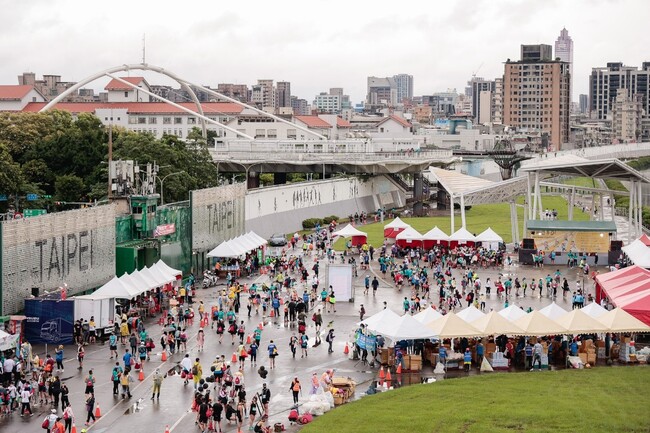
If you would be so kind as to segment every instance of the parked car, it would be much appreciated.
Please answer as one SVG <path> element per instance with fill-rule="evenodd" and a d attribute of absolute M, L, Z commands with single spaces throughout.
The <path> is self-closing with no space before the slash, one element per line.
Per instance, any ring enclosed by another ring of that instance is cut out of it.
<path fill-rule="evenodd" d="M 272 246 L 284 246 L 288 244 L 285 234 L 283 234 L 277 233 L 279 234 L 274 234 L 270 237 L 269 241 L 269 245 Z"/>

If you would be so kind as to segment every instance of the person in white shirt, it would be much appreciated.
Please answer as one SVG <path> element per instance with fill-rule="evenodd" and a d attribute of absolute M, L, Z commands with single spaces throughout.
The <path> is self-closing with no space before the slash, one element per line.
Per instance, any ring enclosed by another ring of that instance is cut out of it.
<path fill-rule="evenodd" d="M 14 357 L 7 357 L 4 362 L 3 365 L 3 382 L 11 382 L 12 374 L 14 368 L 16 364 L 16 363 L 13 358 Z"/>
<path fill-rule="evenodd" d="M 192 369 L 192 362 L 188 354 L 187 353 L 180 363 L 181 367 L 183 371 L 186 375 L 190 374 L 190 373 Z M 184 385 L 185 384 L 189 383 L 188 382 L 187 376 L 184 381 Z"/>
<path fill-rule="evenodd" d="M 20 416 L 23 417 L 26 409 L 29 413 L 31 417 L 33 414 L 30 404 L 30 400 L 32 393 L 29 387 L 25 386 L 21 392 L 21 402 L 22 404 Z"/>

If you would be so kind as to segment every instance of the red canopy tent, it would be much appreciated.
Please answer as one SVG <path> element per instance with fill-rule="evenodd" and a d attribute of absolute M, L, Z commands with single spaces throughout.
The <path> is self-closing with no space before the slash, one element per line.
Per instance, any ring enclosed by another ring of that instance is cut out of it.
<path fill-rule="evenodd" d="M 393 221 L 388 224 L 384 226 L 384 238 L 396 238 L 397 234 L 398 234 L 406 229 L 412 227 L 403 221 L 397 216 Z"/>
<path fill-rule="evenodd" d="M 415 248 L 422 247 L 423 243 L 422 235 L 416 230 L 411 227 L 408 227 L 398 234 L 395 238 L 397 245 L 403 248 Z"/>
<path fill-rule="evenodd" d="M 608 296 L 609 291 L 624 284 L 630 284 L 650 278 L 650 271 L 647 270 L 638 266 L 630 266 L 622 269 L 604 274 L 600 274 L 596 276 L 596 301 L 600 303 L 601 299 L 605 296 Z"/>
<path fill-rule="evenodd" d="M 649 247 L 650 247 L 650 238 L 648 235 L 644 234 L 642 234 L 642 235 L 638 240 L 642 242 L 645 245 Z"/>
<path fill-rule="evenodd" d="M 342 229 L 337 231 L 332 234 L 334 236 L 340 236 L 346 238 L 351 238 L 351 246 L 361 246 L 367 242 L 367 233 L 361 231 L 357 229 L 350 224 L 349 224 Z"/>
<path fill-rule="evenodd" d="M 650 326 L 650 290 L 642 293 L 638 293 L 630 296 L 629 300 L 623 300 L 624 305 L 618 305 L 625 311 L 646 324 Z"/>
<path fill-rule="evenodd" d="M 429 249 L 436 245 L 449 245 L 449 236 L 436 226 L 430 230 L 422 236 L 423 240 L 423 244 L 424 248 Z"/>
<path fill-rule="evenodd" d="M 614 305 L 621 308 L 643 322 L 650 325 L 650 271 L 638 266 L 631 266 L 620 270 L 596 276 L 596 287 L 597 303 L 603 296 L 607 296 Z"/>

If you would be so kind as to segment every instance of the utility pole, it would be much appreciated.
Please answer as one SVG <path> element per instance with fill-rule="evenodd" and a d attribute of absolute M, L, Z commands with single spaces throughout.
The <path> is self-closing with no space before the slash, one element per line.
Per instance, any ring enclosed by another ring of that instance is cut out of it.
<path fill-rule="evenodd" d="M 112 161 L 112 121 L 109 125 L 108 149 L 108 194 L 107 196 L 109 203 L 112 197 L 112 179 L 111 175 Z M 112 117 L 112 112 L 111 115 Z"/>

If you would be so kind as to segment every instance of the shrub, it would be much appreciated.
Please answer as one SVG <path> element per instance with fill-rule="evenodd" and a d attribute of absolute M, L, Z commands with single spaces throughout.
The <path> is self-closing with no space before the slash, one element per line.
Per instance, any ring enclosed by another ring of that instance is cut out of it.
<path fill-rule="evenodd" d="M 315 228 L 316 224 L 321 224 L 322 226 L 323 222 L 322 219 L 318 218 L 308 218 L 302 222 L 303 229 L 310 229 Z"/>
<path fill-rule="evenodd" d="M 331 216 L 324 217 L 322 220 L 322 224 L 324 225 L 329 224 L 333 221 L 337 221 L 338 223 L 339 217 L 335 215 L 329 215 Z"/>

